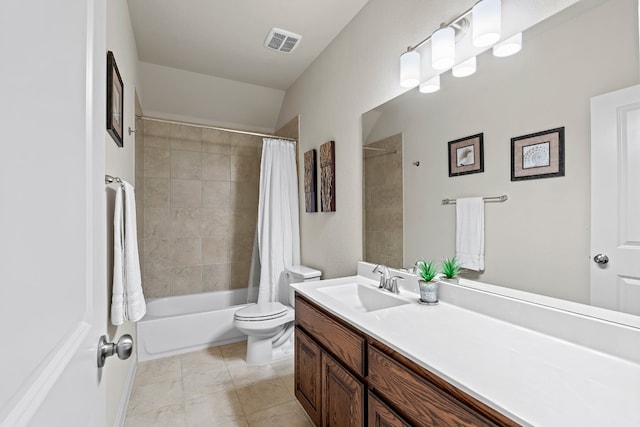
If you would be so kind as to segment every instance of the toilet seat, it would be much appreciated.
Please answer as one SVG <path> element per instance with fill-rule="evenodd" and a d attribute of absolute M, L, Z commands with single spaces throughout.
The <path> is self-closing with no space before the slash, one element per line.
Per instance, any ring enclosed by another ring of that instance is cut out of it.
<path fill-rule="evenodd" d="M 235 312 L 234 317 L 236 320 L 243 321 L 265 321 L 278 319 L 287 315 L 289 310 L 282 304 L 278 302 L 271 302 L 267 303 L 253 304 Z"/>

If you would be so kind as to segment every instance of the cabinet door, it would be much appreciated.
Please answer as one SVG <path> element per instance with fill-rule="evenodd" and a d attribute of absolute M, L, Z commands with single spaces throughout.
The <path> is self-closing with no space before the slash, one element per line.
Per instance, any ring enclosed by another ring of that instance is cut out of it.
<path fill-rule="evenodd" d="M 327 354 L 322 352 L 322 425 L 325 427 L 360 427 L 364 426 L 365 415 L 364 412 L 364 385 L 332 358 Z"/>
<path fill-rule="evenodd" d="M 321 413 L 320 409 L 321 401 L 321 350 L 319 346 L 300 330 L 296 327 L 295 332 L 295 363 L 294 367 L 295 371 L 295 395 L 314 423 L 319 427 Z"/>
<path fill-rule="evenodd" d="M 376 397 L 373 393 L 369 392 L 368 395 L 368 427 L 410 427 L 410 425 L 386 405 Z"/>

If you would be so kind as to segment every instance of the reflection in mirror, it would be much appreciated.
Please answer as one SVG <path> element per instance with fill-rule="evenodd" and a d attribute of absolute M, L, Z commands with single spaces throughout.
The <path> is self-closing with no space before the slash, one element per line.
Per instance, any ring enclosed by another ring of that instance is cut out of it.
<path fill-rule="evenodd" d="M 547 296 L 588 304 L 590 300 L 590 193 L 591 157 L 590 98 L 639 83 L 638 28 L 638 5 L 636 0 L 596 0 L 579 2 L 525 32 L 522 51 L 509 58 L 494 58 L 490 50 L 477 57 L 478 71 L 470 77 L 456 78 L 447 72 L 442 75 L 442 88 L 438 93 L 422 94 L 415 88 L 363 115 L 363 142 L 364 146 L 401 134 L 403 142 L 404 181 L 403 217 L 404 225 L 403 259 L 387 260 L 394 267 L 410 267 L 417 259 L 438 260 L 455 254 L 455 205 L 441 205 L 441 199 L 509 195 L 505 203 L 485 203 L 485 270 L 480 273 L 466 273 L 463 277 Z M 565 127 L 565 176 L 511 182 L 511 138 L 561 127 Z M 448 173 L 448 142 L 480 133 L 484 133 L 484 173 L 450 177 Z M 364 178 L 365 228 L 369 226 L 371 204 L 380 202 L 369 188 L 371 181 Z M 365 243 L 376 237 L 367 229 Z M 374 252 L 364 249 L 365 257 L 373 256 Z M 366 259 L 375 262 L 386 258 Z M 420 167 L 411 166 L 419 160 Z M 385 231 L 377 229 L 378 237 Z"/>
<path fill-rule="evenodd" d="M 365 258 L 368 262 L 390 266 L 401 266 L 403 262 L 403 193 L 402 170 L 402 135 L 398 134 L 366 144 L 363 151 L 363 181 L 365 190 L 363 194 L 364 212 L 364 250 Z"/>

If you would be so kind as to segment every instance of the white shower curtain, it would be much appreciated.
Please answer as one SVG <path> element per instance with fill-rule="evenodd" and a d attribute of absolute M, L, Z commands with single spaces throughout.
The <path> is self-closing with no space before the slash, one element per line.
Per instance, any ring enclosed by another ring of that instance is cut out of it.
<path fill-rule="evenodd" d="M 286 284 L 285 269 L 292 265 L 300 264 L 300 246 L 298 202 L 298 183 L 295 158 L 295 144 L 289 141 L 269 138 L 264 138 L 261 166 L 257 232 L 260 263 L 260 280 L 258 296 L 258 303 L 278 301 L 284 303 L 288 303 L 288 289 Z"/>

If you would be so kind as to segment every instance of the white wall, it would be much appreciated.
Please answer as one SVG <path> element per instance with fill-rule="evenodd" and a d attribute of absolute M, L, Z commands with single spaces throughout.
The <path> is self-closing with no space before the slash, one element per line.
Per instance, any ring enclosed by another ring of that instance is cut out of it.
<path fill-rule="evenodd" d="M 276 127 L 276 123 L 284 95 L 284 91 L 196 73 L 144 62 L 139 63 L 142 94 L 141 98 L 143 103 L 145 115 L 149 116 L 238 128 L 272 132 Z"/>
<path fill-rule="evenodd" d="M 478 58 L 478 73 L 463 80 L 443 75 L 441 91 L 433 94 L 408 93 L 377 110 L 376 117 L 382 112 L 369 136 L 373 141 L 402 131 L 404 136 L 405 228 L 405 265 L 411 265 L 416 259 L 441 259 L 455 254 L 455 206 L 441 206 L 440 199 L 454 197 L 509 195 L 506 203 L 486 203 L 485 208 L 486 240 L 486 273 L 471 277 L 486 282 L 584 303 L 589 303 L 590 285 L 590 97 L 638 84 L 637 0 L 614 0 L 576 15 L 573 7 L 569 19 L 564 14 L 525 33 L 523 50 L 511 58 L 496 58 L 488 52 Z M 510 138 L 565 126 L 565 177 L 510 182 Z M 484 132 L 484 173 L 448 178 L 446 142 Z M 591 37 L 596 26 L 601 30 L 599 37 Z M 418 168 L 411 164 L 416 161 L 422 162 Z"/>
<path fill-rule="evenodd" d="M 302 263 L 323 269 L 325 278 L 355 273 L 355 263 L 362 257 L 362 167 L 361 114 L 404 92 L 399 85 L 399 56 L 407 47 L 423 39 L 442 22 L 447 21 L 474 4 L 474 0 L 451 2 L 441 2 L 418 0 L 371 0 L 291 87 L 287 90 L 278 121 L 279 127 L 300 113 L 300 157 L 304 152 L 330 140 L 336 140 L 336 181 L 337 213 L 306 214 L 301 203 L 301 220 Z M 527 23 L 537 22 L 577 0 L 545 0 L 537 2 L 526 14 Z M 303 203 L 304 198 L 301 192 L 300 199 Z M 301 177 L 300 188 L 304 188 Z"/>
<path fill-rule="evenodd" d="M 129 135 L 127 128 L 135 129 L 135 96 L 138 79 L 138 57 L 126 0 L 108 0 L 107 5 L 107 49 L 113 52 L 124 85 L 124 128 L 123 147 L 118 147 L 110 135 L 105 132 L 105 170 L 107 174 L 119 177 L 135 185 L 135 155 L 134 134 Z M 131 370 L 136 364 L 135 347 L 134 354 L 127 360 L 123 361 L 115 357 L 108 358 L 104 369 L 106 385 L 106 425 L 110 426 L 119 421 L 121 415 L 123 399 L 128 391 Z M 107 260 L 107 292 L 109 303 L 111 298 L 113 263 L 113 232 L 114 184 L 106 187 L 105 195 L 107 199 Z M 115 342 L 124 334 L 131 334 L 135 340 L 136 334 L 135 323 L 126 323 L 118 327 L 113 326 L 109 319 L 108 338 L 110 342 Z"/>

